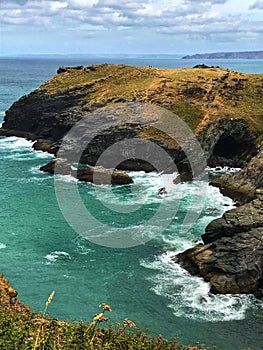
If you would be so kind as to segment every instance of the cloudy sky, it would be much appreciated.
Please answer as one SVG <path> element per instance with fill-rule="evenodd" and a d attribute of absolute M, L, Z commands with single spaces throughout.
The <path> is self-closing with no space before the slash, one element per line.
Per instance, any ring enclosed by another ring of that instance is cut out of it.
<path fill-rule="evenodd" d="M 1 32 L 0 55 L 31 54 L 66 54 L 71 53 L 98 54 L 103 53 L 108 54 L 127 53 L 140 54 L 144 53 L 183 54 L 202 52 L 263 50 L 263 0 L 0 0 L 0 26 Z"/>

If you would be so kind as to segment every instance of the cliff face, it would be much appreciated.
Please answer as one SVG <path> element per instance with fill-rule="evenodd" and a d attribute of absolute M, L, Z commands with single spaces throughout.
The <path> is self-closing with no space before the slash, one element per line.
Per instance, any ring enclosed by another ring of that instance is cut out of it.
<path fill-rule="evenodd" d="M 241 204 L 251 201 L 257 197 L 257 189 L 263 188 L 263 146 L 262 150 L 240 171 L 234 174 L 224 174 L 220 178 L 214 179 L 211 183 L 214 187 L 219 187 L 221 192 Z"/>
<path fill-rule="evenodd" d="M 246 167 L 237 173 L 229 175 L 224 175 L 220 178 L 212 181 L 212 184 L 220 187 L 223 192 L 234 199 L 238 199 L 241 206 L 226 212 L 223 217 L 215 220 L 208 225 L 202 237 L 204 244 L 200 244 L 178 255 L 176 259 L 180 264 L 192 274 L 201 276 L 211 284 L 211 291 L 215 293 L 252 293 L 259 298 L 263 298 L 263 157 L 261 151 L 257 156 L 252 159 Z"/>
<path fill-rule="evenodd" d="M 6 114 L 0 135 L 15 135 L 37 140 L 35 147 L 53 153 L 57 152 L 62 139 L 75 124 L 84 118 L 89 119 L 87 132 L 94 135 L 94 140 L 83 154 L 82 161 L 94 165 L 100 154 L 114 142 L 133 137 L 150 140 L 162 145 L 177 162 L 181 162 L 183 155 L 180 148 L 173 140 L 157 130 L 160 123 L 167 130 L 172 121 L 158 110 L 149 114 L 146 109 L 138 106 L 143 105 L 159 106 L 178 115 L 198 136 L 206 152 L 207 159 L 213 158 L 210 165 L 242 165 L 245 158 L 253 155 L 255 151 L 255 141 L 263 132 L 262 110 L 263 106 L 262 95 L 263 88 L 261 75 L 248 75 L 219 68 L 171 69 L 140 68 L 121 65 L 101 65 L 89 67 L 60 68 L 57 75 L 34 91 L 13 104 Z M 123 164 L 122 169 L 151 170 L 148 165 L 130 161 Z M 233 144 L 237 151 L 225 155 L 220 152 L 220 148 Z M 136 118 L 129 112 L 131 108 L 138 111 Z M 214 158 L 214 148 L 219 150 Z M 116 109 L 124 111 L 116 113 Z M 219 141 L 219 147 L 215 147 Z"/>
<path fill-rule="evenodd" d="M 26 312 L 30 311 L 30 308 L 22 303 L 17 297 L 18 293 L 3 276 L 4 275 L 0 275 L 0 307 L 9 309 L 13 311 L 20 312 Z"/>

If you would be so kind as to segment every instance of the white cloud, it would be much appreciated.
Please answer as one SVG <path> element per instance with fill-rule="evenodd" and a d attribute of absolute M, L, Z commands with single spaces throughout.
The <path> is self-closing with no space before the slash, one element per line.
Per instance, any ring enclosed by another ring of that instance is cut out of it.
<path fill-rule="evenodd" d="M 90 8 L 97 4 L 100 1 L 98 0 L 69 0 L 68 2 L 68 6 L 71 7 L 79 9 L 83 9 Z"/>
<path fill-rule="evenodd" d="M 252 37 L 257 38 L 262 34 L 262 22 L 256 20 L 258 16 L 254 16 L 254 20 L 248 21 L 250 10 L 246 7 L 239 5 L 239 0 L 148 0 L 0 0 L 0 22 L 4 23 L 11 32 L 19 25 L 32 28 L 63 29 L 56 32 L 71 33 L 77 33 L 88 36 L 92 34 L 93 38 L 104 30 L 114 31 L 116 37 L 123 29 L 130 30 L 129 36 L 142 41 L 144 36 L 155 38 L 155 34 L 166 38 L 170 36 L 177 39 L 186 38 L 190 41 L 203 40 L 238 42 L 242 38 Z M 263 0 L 258 0 L 248 7 L 254 11 L 257 15 L 263 7 Z M 9 30 L 5 28 L 5 33 Z"/>
<path fill-rule="evenodd" d="M 263 0 L 257 0 L 256 2 L 249 7 L 249 9 L 263 9 Z"/>
<path fill-rule="evenodd" d="M 162 11 L 159 9 L 155 8 L 150 4 L 145 4 L 144 3 L 143 8 L 137 10 L 136 13 L 137 14 L 141 16 L 146 16 L 153 17 L 157 16 L 157 17 L 162 15 Z"/>

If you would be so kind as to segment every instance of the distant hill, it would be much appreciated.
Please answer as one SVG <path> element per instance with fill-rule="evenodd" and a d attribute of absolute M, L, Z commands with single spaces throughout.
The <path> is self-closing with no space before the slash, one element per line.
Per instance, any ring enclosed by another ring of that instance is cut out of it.
<path fill-rule="evenodd" d="M 225 52 L 209 53 L 201 54 L 187 55 L 181 58 L 184 59 L 263 59 L 263 51 L 248 51 L 246 52 Z"/>

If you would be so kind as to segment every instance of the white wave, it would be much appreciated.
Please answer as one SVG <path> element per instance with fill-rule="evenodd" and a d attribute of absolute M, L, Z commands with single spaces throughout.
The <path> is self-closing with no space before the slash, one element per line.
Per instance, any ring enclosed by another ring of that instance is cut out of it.
<path fill-rule="evenodd" d="M 43 175 L 44 173 L 44 172 L 40 170 L 39 166 L 34 166 L 30 168 L 30 172 L 33 174 L 35 174 L 39 175 L 39 174 Z"/>
<path fill-rule="evenodd" d="M 63 175 L 57 174 L 56 176 L 55 174 L 56 180 L 57 181 L 59 181 L 67 183 L 74 183 L 79 182 L 77 181 L 79 180 L 74 177 L 70 175 Z"/>
<path fill-rule="evenodd" d="M 10 154 L 5 156 L 5 158 L 10 159 L 14 158 L 17 160 L 29 160 L 33 158 L 48 159 L 54 158 L 52 157 L 54 156 L 48 153 L 49 152 L 35 151 L 32 147 L 35 141 L 30 141 L 26 139 L 13 136 L 11 137 L 6 137 L 0 138 L 0 149 L 5 149 L 9 150 Z"/>
<path fill-rule="evenodd" d="M 84 244 L 78 239 L 79 240 L 75 240 L 76 247 L 78 252 L 82 255 L 89 255 L 95 253 L 95 250 L 92 249 L 85 246 L 85 244 Z"/>
<path fill-rule="evenodd" d="M 37 151 L 33 150 L 33 152 L 36 158 L 43 159 L 53 159 L 54 156 L 51 154 L 50 153 L 41 151 Z"/>
<path fill-rule="evenodd" d="M 16 180 L 19 183 L 41 183 L 47 181 L 51 180 L 50 179 L 50 176 L 48 175 L 44 176 L 39 177 L 35 176 L 34 176 L 27 178 L 20 178 Z"/>
<path fill-rule="evenodd" d="M 5 244 L 1 243 L 0 244 L 0 249 L 5 249 L 7 246 Z"/>
<path fill-rule="evenodd" d="M 60 258 L 62 257 L 70 259 L 70 255 L 66 252 L 62 251 L 55 251 L 48 254 L 44 257 L 46 260 L 45 264 L 48 265 L 50 265 L 54 263 Z"/>
<path fill-rule="evenodd" d="M 142 260 L 140 264 L 146 268 L 160 271 L 157 275 L 149 279 L 153 284 L 152 290 L 158 295 L 166 297 L 169 301 L 167 306 L 172 309 L 175 317 L 184 317 L 189 319 L 211 321 L 221 321 L 240 320 L 245 318 L 247 310 L 253 306 L 253 297 L 246 295 L 214 295 L 209 292 L 211 286 L 201 278 L 192 276 L 171 259 L 176 254 L 173 252 L 167 252 L 162 255 L 153 261 Z"/>
<path fill-rule="evenodd" d="M 23 149 L 21 148 L 31 149 L 34 142 L 32 141 L 26 140 L 26 139 L 13 136 L 11 137 L 0 138 L 0 144 L 1 148 L 8 148 L 12 150 L 13 149 Z"/>
<path fill-rule="evenodd" d="M 242 169 L 240 168 L 236 168 L 225 166 L 223 167 L 208 167 L 206 168 L 206 172 L 211 175 L 228 174 L 234 173 Z"/>

